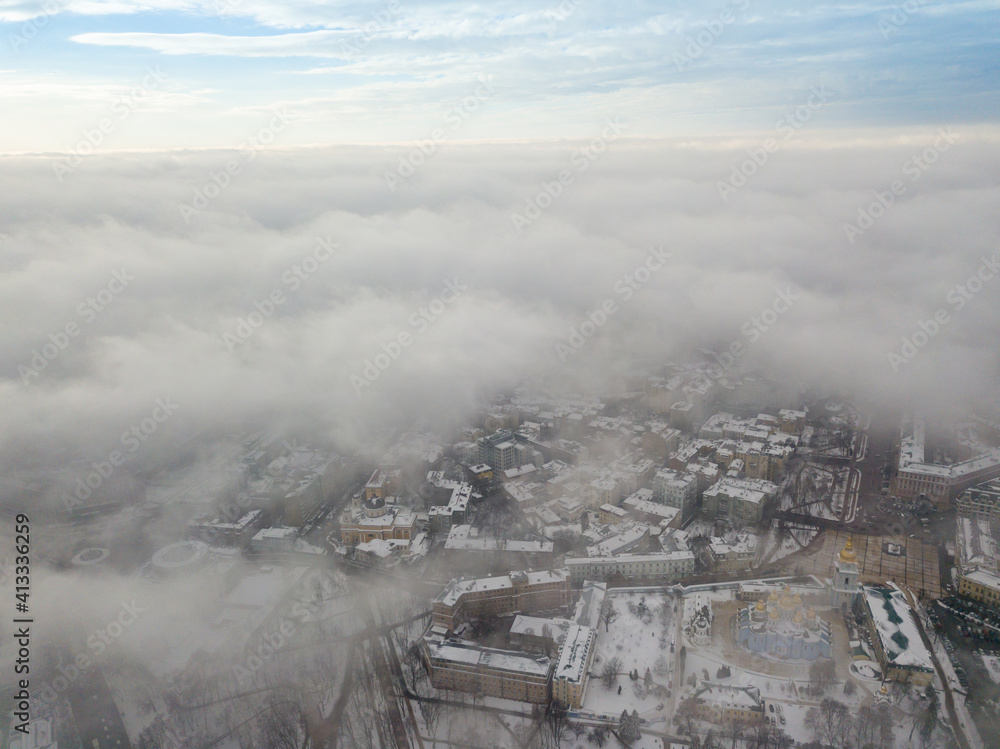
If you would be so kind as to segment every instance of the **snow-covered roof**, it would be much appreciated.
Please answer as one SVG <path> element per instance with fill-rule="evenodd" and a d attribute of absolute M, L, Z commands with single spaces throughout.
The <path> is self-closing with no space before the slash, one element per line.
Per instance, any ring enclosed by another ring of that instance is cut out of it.
<path fill-rule="evenodd" d="M 866 603 L 886 657 L 894 665 L 933 671 L 932 657 L 925 646 L 914 621 L 912 612 L 902 592 L 895 588 L 865 586 L 863 590 Z"/>
<path fill-rule="evenodd" d="M 572 624 L 568 629 L 563 643 L 559 653 L 559 658 L 553 678 L 560 679 L 573 683 L 581 683 L 585 676 L 590 654 L 596 640 L 596 632 L 592 627 Z"/>
<path fill-rule="evenodd" d="M 472 666 L 477 665 L 491 669 L 546 678 L 550 668 L 551 662 L 548 656 L 485 648 L 470 642 L 431 635 L 425 638 L 426 647 L 432 659 L 461 663 Z"/>

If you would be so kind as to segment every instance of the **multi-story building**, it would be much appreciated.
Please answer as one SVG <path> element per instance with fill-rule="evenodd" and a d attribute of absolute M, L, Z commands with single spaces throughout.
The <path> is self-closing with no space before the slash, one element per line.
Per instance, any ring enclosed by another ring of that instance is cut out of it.
<path fill-rule="evenodd" d="M 902 592 L 895 588 L 876 586 L 863 586 L 860 603 L 871 642 L 882 670 L 884 680 L 912 683 L 922 686 L 932 682 L 935 671 L 931 655 L 925 645 L 914 620 L 914 615 Z"/>
<path fill-rule="evenodd" d="M 712 572 L 732 572 L 745 570 L 753 566 L 756 557 L 757 545 L 757 538 L 754 534 L 744 533 L 732 538 L 712 537 L 708 546 L 712 559 Z"/>
<path fill-rule="evenodd" d="M 667 505 L 681 509 L 682 516 L 686 519 L 693 513 L 697 499 L 697 478 L 690 474 L 668 468 L 657 471 L 653 479 L 653 485 L 654 499 Z"/>
<path fill-rule="evenodd" d="M 994 508 L 984 506 L 982 496 L 977 500 L 969 500 L 964 503 L 966 514 L 960 510 L 956 525 L 956 559 L 959 576 L 959 594 L 995 608 L 1000 608 L 1000 545 L 997 541 L 1000 520 L 994 512 Z"/>
<path fill-rule="evenodd" d="M 501 429 L 489 436 L 483 437 L 478 440 L 480 462 L 490 465 L 495 471 L 502 472 L 517 466 L 518 454 L 516 450 L 516 443 L 513 432 L 508 429 Z"/>
<path fill-rule="evenodd" d="M 682 514 L 679 508 L 657 503 L 652 500 L 652 491 L 648 489 L 642 489 L 624 500 L 622 508 L 638 520 L 657 525 L 666 524 L 671 527 L 679 527 L 682 518 Z"/>
<path fill-rule="evenodd" d="M 783 409 L 778 412 L 779 425 L 780 431 L 787 434 L 796 435 L 802 435 L 806 425 L 807 412 L 790 409 Z"/>
<path fill-rule="evenodd" d="M 550 690 L 551 660 L 545 655 L 495 649 L 482 647 L 475 643 L 431 634 L 422 638 L 420 648 L 432 684 L 435 688 L 469 692 L 518 701 L 543 704 L 549 702 Z"/>
<path fill-rule="evenodd" d="M 310 473 L 297 480 L 286 494 L 283 501 L 285 524 L 292 526 L 303 526 L 318 509 L 323 499 L 323 493 L 321 477 L 320 473 Z"/>
<path fill-rule="evenodd" d="M 761 518 L 765 502 L 777 492 L 777 486 L 770 481 L 735 478 L 727 475 L 703 493 L 703 512 L 709 519 L 728 519 L 736 524 L 749 525 L 757 524 Z"/>
<path fill-rule="evenodd" d="M 452 526 L 444 545 L 444 558 L 455 565 L 470 565 L 473 569 L 485 566 L 491 569 L 526 567 L 543 567 L 551 566 L 555 544 L 550 541 L 502 539 L 481 534 L 479 529 L 467 524 Z"/>
<path fill-rule="evenodd" d="M 598 518 L 601 523 L 619 525 L 627 518 L 628 513 L 621 507 L 609 504 L 604 504 L 599 509 Z"/>
<path fill-rule="evenodd" d="M 589 677 L 589 672 L 596 648 L 597 631 L 591 627 L 574 624 L 568 628 L 559 653 L 559 657 L 552 678 L 552 699 L 571 709 L 578 709 L 582 706 Z"/>
<path fill-rule="evenodd" d="M 650 526 L 642 523 L 632 523 L 622 527 L 615 533 L 602 539 L 587 548 L 588 556 L 595 557 L 614 556 L 632 551 L 645 544 L 650 534 Z"/>
<path fill-rule="evenodd" d="M 958 514 L 964 517 L 996 521 L 1000 519 L 1000 480 L 994 479 L 977 485 L 966 490 L 957 498 L 956 503 Z"/>
<path fill-rule="evenodd" d="M 433 602 L 433 624 L 449 631 L 462 622 L 484 616 L 558 610 L 567 607 L 572 601 L 569 572 L 564 569 L 509 573 L 501 576 L 469 579 L 456 579 L 449 582 Z"/>
<path fill-rule="evenodd" d="M 581 583 L 586 580 L 604 580 L 619 576 L 628 580 L 649 580 L 659 582 L 683 578 L 694 573 L 695 563 L 695 556 L 691 551 L 681 550 L 680 551 L 643 554 L 624 554 L 613 557 L 588 557 L 566 558 L 565 563 L 573 583 Z"/>
<path fill-rule="evenodd" d="M 891 490 L 894 495 L 908 498 L 923 495 L 940 506 L 945 505 L 953 498 L 974 485 L 1000 478 L 1000 451 L 993 450 L 950 465 L 943 465 L 925 462 L 925 423 L 918 417 L 913 420 L 911 433 L 901 439 L 898 469 L 891 482 Z"/>
<path fill-rule="evenodd" d="M 264 523 L 264 517 L 262 512 L 257 509 L 246 513 L 233 522 L 224 522 L 218 518 L 211 520 L 200 518 L 189 524 L 189 533 L 192 537 L 203 541 L 212 546 L 230 546 L 244 549 Z"/>
<path fill-rule="evenodd" d="M 263 554 L 289 552 L 293 550 L 299 534 L 298 529 L 284 526 L 263 528 L 251 538 L 250 547 L 253 552 Z"/>
<path fill-rule="evenodd" d="M 723 685 L 705 686 L 695 693 L 693 700 L 696 718 L 718 725 L 729 724 L 737 721 L 749 724 L 761 723 L 765 716 L 763 703 L 760 697 L 759 689 L 755 687 L 743 687 Z"/>

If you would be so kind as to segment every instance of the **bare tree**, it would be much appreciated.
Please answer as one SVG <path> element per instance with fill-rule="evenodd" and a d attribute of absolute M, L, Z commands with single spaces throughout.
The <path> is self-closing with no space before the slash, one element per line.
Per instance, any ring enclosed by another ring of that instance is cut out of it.
<path fill-rule="evenodd" d="M 693 735 L 694 731 L 694 721 L 696 717 L 696 709 L 694 697 L 688 697 L 682 701 L 675 711 L 674 720 L 681 734 L 689 737 Z"/>
<path fill-rule="evenodd" d="M 436 733 L 436 728 L 444 706 L 439 702 L 427 700 L 423 700 L 418 703 L 420 712 L 432 740 Z"/>
<path fill-rule="evenodd" d="M 557 700 L 552 700 L 549 705 L 546 714 L 545 721 L 550 730 L 554 746 L 559 748 L 563 736 L 567 727 L 568 709 L 565 705 Z"/>
<path fill-rule="evenodd" d="M 747 728 L 747 724 L 745 720 L 737 716 L 727 724 L 725 726 L 723 735 L 731 740 L 731 749 L 735 749 L 738 741 L 743 738 Z"/>
<path fill-rule="evenodd" d="M 609 737 L 610 732 L 607 726 L 601 725 L 594 728 L 588 735 L 588 739 L 599 747 L 603 747 Z"/>
<path fill-rule="evenodd" d="M 601 682 L 607 690 L 611 690 L 617 681 L 622 662 L 620 658 L 616 656 L 606 661 L 603 667 L 599 678 Z"/>
<path fill-rule="evenodd" d="M 821 693 L 825 691 L 832 684 L 836 677 L 835 662 L 831 659 L 819 659 L 812 663 L 809 670 L 809 676 L 811 684 Z"/>
<path fill-rule="evenodd" d="M 618 618 L 619 614 L 610 598 L 606 598 L 602 606 L 599 617 L 599 621 L 605 625 L 607 633 L 611 624 Z"/>
<path fill-rule="evenodd" d="M 812 708 L 808 711 L 805 722 L 806 726 L 812 730 L 817 740 L 824 744 L 837 746 L 838 742 L 842 742 L 850 732 L 851 724 L 850 713 L 846 705 L 831 698 L 824 698 L 818 708 Z"/>

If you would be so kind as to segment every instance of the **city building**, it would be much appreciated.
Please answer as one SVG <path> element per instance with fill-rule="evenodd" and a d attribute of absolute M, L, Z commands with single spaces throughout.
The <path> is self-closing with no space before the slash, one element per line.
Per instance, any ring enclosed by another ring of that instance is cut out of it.
<path fill-rule="evenodd" d="M 375 469 L 365 486 L 364 490 L 366 499 L 377 498 L 384 499 L 392 494 L 391 489 L 389 476 L 386 472 L 380 469 Z"/>
<path fill-rule="evenodd" d="M 571 709 L 578 709 L 582 706 L 589 677 L 589 672 L 596 648 L 597 631 L 592 627 L 573 624 L 568 628 L 560 650 L 558 660 L 552 676 L 552 699 Z"/>
<path fill-rule="evenodd" d="M 359 564 L 372 567 L 387 567 L 402 558 L 410 549 L 411 542 L 407 539 L 375 539 L 357 544 L 354 550 L 354 561 Z"/>
<path fill-rule="evenodd" d="M 448 689 L 531 703 L 547 704 L 550 696 L 550 678 L 552 663 L 548 656 L 482 647 L 476 643 L 430 634 L 421 639 L 420 649 L 432 684 L 436 689 Z"/>
<path fill-rule="evenodd" d="M 756 558 L 757 548 L 757 536 L 751 533 L 742 533 L 738 534 L 731 534 L 728 538 L 710 537 L 708 548 L 711 555 L 713 572 L 733 572 L 745 570 L 753 566 Z"/>
<path fill-rule="evenodd" d="M 995 522 L 1000 521 L 1000 479 L 993 479 L 979 484 L 964 491 L 956 500 L 956 507 L 959 515 L 970 518 L 989 520 Z"/>
<path fill-rule="evenodd" d="M 599 557 L 614 556 L 629 552 L 645 544 L 650 534 L 650 526 L 642 523 L 634 523 L 620 527 L 617 532 L 588 547 L 587 554 L 591 557 Z"/>
<path fill-rule="evenodd" d="M 760 697 L 759 689 L 755 687 L 743 687 L 723 685 L 704 686 L 696 692 L 693 699 L 696 718 L 719 726 L 738 721 L 748 724 L 756 724 L 764 719 L 764 705 Z"/>
<path fill-rule="evenodd" d="M 609 504 L 604 504 L 599 508 L 598 515 L 598 519 L 600 523 L 618 525 L 626 520 L 628 513 L 623 508 Z"/>
<path fill-rule="evenodd" d="M 300 478 L 295 480 L 283 500 L 284 517 L 286 525 L 302 526 L 314 515 L 321 505 L 323 498 L 323 493 L 321 477 L 320 473 L 310 473 Z"/>
<path fill-rule="evenodd" d="M 479 453 L 479 461 L 489 465 L 496 471 L 503 472 L 518 465 L 517 459 L 518 455 L 513 432 L 508 429 L 499 429 L 493 435 L 481 437 L 478 441 Z"/>
<path fill-rule="evenodd" d="M 564 569 L 520 572 L 500 576 L 466 579 L 455 579 L 449 582 L 434 600 L 432 605 L 433 617 L 432 626 L 443 627 L 445 632 L 451 631 L 461 622 L 486 616 L 519 613 L 527 614 L 543 611 L 557 611 L 569 606 L 572 601 L 569 572 Z"/>
<path fill-rule="evenodd" d="M 251 538 L 250 547 L 254 553 L 263 553 L 288 552 L 293 550 L 299 532 L 297 528 L 279 526 L 261 529 Z"/>
<path fill-rule="evenodd" d="M 697 497 L 698 485 L 697 478 L 690 474 L 677 471 L 666 467 L 656 472 L 653 479 L 653 491 L 655 500 L 669 506 L 675 507 L 680 509 L 685 520 L 693 514 Z"/>
<path fill-rule="evenodd" d="M 258 510 L 253 510 L 244 514 L 233 522 L 225 522 L 217 518 L 210 520 L 203 516 L 192 521 L 189 525 L 189 535 L 212 546 L 229 546 L 244 549 L 264 523 L 264 517 L 262 512 Z"/>
<path fill-rule="evenodd" d="M 476 567 L 487 565 L 495 568 L 542 567 L 552 566 L 554 545 L 551 541 L 517 540 L 497 538 L 481 534 L 478 529 L 470 525 L 455 525 L 450 530 L 444 545 L 444 554 L 446 560 L 456 565 L 468 564 Z"/>
<path fill-rule="evenodd" d="M 660 526 L 665 523 L 668 527 L 679 527 L 682 517 L 682 511 L 678 508 L 652 501 L 653 494 L 650 489 L 641 489 L 624 500 L 621 508 L 640 521 Z"/>
<path fill-rule="evenodd" d="M 736 525 L 756 525 L 760 521 L 766 501 L 776 494 L 778 487 L 773 482 L 757 479 L 740 479 L 727 475 L 720 479 L 716 484 L 705 491 L 702 500 L 702 510 L 708 519 L 727 520 Z"/>
<path fill-rule="evenodd" d="M 581 583 L 587 580 L 607 580 L 614 577 L 620 577 L 630 580 L 646 580 L 660 582 L 683 578 L 693 574 L 695 565 L 695 555 L 690 551 L 677 551 L 645 554 L 623 554 L 613 557 L 600 557 L 566 558 L 565 563 L 573 583 Z"/>
<path fill-rule="evenodd" d="M 347 509 L 341 519 L 341 541 L 346 544 L 357 544 L 377 539 L 386 540 L 410 540 L 415 533 L 416 525 L 416 515 L 410 510 L 391 505 L 384 499 L 373 496 L 362 501 L 360 510 L 351 508 Z"/>
<path fill-rule="evenodd" d="M 883 680 L 917 684 L 922 686 L 932 682 L 935 671 L 932 658 L 924 643 L 914 620 L 914 615 L 902 592 L 895 588 L 879 586 L 863 586 L 860 598 L 861 607 L 871 642 L 882 670 Z"/>
<path fill-rule="evenodd" d="M 780 431 L 797 436 L 802 434 L 805 428 L 807 415 L 806 411 L 801 411 L 790 409 L 781 409 L 778 414 L 779 423 L 778 423 Z"/>
<path fill-rule="evenodd" d="M 976 513 L 967 515 L 960 510 L 956 524 L 956 564 L 959 577 L 959 594 L 995 608 L 1000 608 L 1000 569 L 997 564 L 1000 553 L 996 532 L 999 526 L 991 507 L 988 514 L 966 504 L 966 509 Z"/>
<path fill-rule="evenodd" d="M 974 485 L 1000 478 L 1000 451 L 994 449 L 955 463 L 943 465 L 925 461 L 925 424 L 922 418 L 916 417 L 912 421 L 910 433 L 901 438 L 898 469 L 891 482 L 891 491 L 895 496 L 911 498 L 923 495 L 940 506 L 946 505 L 952 499 Z"/>

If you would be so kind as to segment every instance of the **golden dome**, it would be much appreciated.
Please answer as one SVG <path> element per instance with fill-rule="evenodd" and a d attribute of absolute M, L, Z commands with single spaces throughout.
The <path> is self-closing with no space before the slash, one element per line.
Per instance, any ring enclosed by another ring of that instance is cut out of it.
<path fill-rule="evenodd" d="M 795 604 L 797 607 L 801 607 L 803 603 L 802 595 L 796 594 L 793 599 Z"/>
<path fill-rule="evenodd" d="M 880 691 L 882 695 L 887 695 L 888 693 L 887 685 L 884 682 L 881 687 Z"/>
<path fill-rule="evenodd" d="M 760 612 L 764 612 L 766 610 L 766 606 L 765 602 L 763 598 L 758 599 L 756 606 L 756 611 Z"/>
<path fill-rule="evenodd" d="M 853 548 L 852 536 L 848 536 L 846 544 L 844 548 L 840 553 L 839 558 L 842 563 L 855 563 L 857 558 Z"/>
<path fill-rule="evenodd" d="M 807 614 L 807 618 L 811 620 L 816 618 L 818 616 L 817 615 L 815 611 L 811 606 L 808 610 Z"/>
<path fill-rule="evenodd" d="M 794 606 L 793 597 L 786 593 L 781 596 L 779 604 L 780 608 L 784 610 L 791 610 Z"/>
<path fill-rule="evenodd" d="M 778 599 L 778 594 L 776 589 L 772 588 L 769 598 L 770 601 L 777 601 Z"/>
<path fill-rule="evenodd" d="M 793 618 L 793 622 L 797 624 L 803 624 L 803 616 L 801 610 L 797 610 Z"/>
<path fill-rule="evenodd" d="M 778 609 L 772 609 L 770 613 L 770 618 L 773 619 L 777 620 L 779 618 L 779 614 L 777 610 Z"/>

